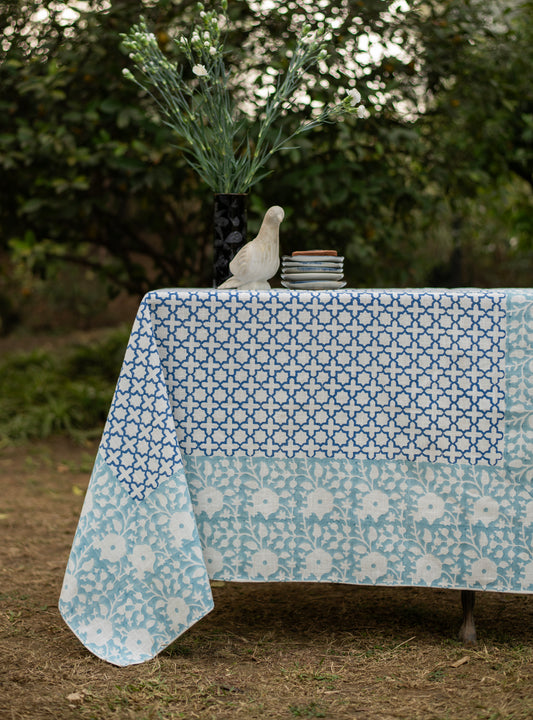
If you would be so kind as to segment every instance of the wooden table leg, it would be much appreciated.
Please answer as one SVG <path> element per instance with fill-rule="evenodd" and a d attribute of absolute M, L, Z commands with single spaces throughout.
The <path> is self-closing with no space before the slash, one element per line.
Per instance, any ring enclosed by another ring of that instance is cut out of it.
<path fill-rule="evenodd" d="M 475 646 L 477 642 L 476 630 L 475 626 L 474 617 L 475 591 L 463 590 L 461 593 L 461 599 L 463 611 L 463 622 L 459 632 L 459 638 L 467 646 Z"/>

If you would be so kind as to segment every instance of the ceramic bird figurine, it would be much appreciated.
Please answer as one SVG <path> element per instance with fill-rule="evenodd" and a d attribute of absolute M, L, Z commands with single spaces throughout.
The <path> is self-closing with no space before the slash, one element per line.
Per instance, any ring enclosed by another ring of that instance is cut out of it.
<path fill-rule="evenodd" d="M 270 289 L 269 279 L 275 275 L 279 267 L 280 262 L 279 253 L 279 227 L 284 217 L 284 210 L 278 206 L 273 206 L 267 210 L 256 238 L 244 245 L 230 262 L 229 267 L 232 276 L 220 285 L 218 289 L 246 289 L 259 290 Z"/>

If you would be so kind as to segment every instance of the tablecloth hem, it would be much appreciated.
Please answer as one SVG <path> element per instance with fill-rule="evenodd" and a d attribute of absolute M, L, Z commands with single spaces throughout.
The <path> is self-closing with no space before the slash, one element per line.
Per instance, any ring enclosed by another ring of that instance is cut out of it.
<path fill-rule="evenodd" d="M 135 665 L 139 665 L 155 659 L 175 642 L 184 634 L 190 630 L 194 625 L 208 615 L 214 608 L 214 603 L 212 602 L 209 607 L 197 617 L 193 617 L 190 624 L 155 651 L 146 656 L 131 660 L 120 662 L 116 659 L 112 659 L 103 652 L 99 652 L 96 648 L 88 646 L 83 640 L 80 633 L 77 630 L 74 624 L 70 622 L 61 609 L 59 608 L 61 618 L 67 626 L 77 638 L 83 647 L 100 660 L 101 660 L 117 667 L 127 667 Z"/>
<path fill-rule="evenodd" d="M 500 588 L 462 584 L 451 586 L 390 582 L 392 583 L 373 583 L 352 581 L 348 580 L 314 579 L 277 578 L 273 579 L 267 579 L 243 577 L 224 577 L 214 576 L 209 579 L 214 582 L 235 583 L 263 584 L 268 583 L 321 584 L 345 585 L 362 587 L 377 588 L 404 588 L 461 591 L 489 592 L 522 595 L 533 595 L 533 589 Z"/>

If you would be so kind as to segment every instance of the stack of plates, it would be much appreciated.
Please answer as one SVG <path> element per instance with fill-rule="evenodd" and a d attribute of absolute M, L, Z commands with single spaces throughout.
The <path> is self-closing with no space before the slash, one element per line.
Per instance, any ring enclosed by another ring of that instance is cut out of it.
<path fill-rule="evenodd" d="M 338 257 L 336 251 L 317 250 L 313 251 L 301 251 L 293 252 L 291 256 L 282 256 L 282 263 L 281 284 L 285 287 L 291 289 L 318 290 L 325 289 L 336 289 L 344 287 L 347 283 L 343 281 L 343 257 Z"/>

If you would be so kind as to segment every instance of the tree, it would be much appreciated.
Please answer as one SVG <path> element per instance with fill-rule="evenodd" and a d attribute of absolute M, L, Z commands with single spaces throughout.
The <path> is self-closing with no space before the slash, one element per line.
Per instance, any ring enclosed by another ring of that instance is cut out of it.
<path fill-rule="evenodd" d="M 251 85 L 236 90 L 244 103 L 250 92 L 266 93 L 274 75 L 284 67 L 302 24 L 318 25 L 325 17 L 332 18 L 331 59 L 319 76 L 306 78 L 309 94 L 318 102 L 332 101 L 346 87 L 361 91 L 366 116 L 311 132 L 298 141 L 299 147 L 274 157 L 271 175 L 256 186 L 250 197 L 249 232 L 253 235 L 267 206 L 280 203 L 287 211 L 281 234 L 283 251 L 321 246 L 334 247 L 347 256 L 346 273 L 351 285 L 369 286 L 426 284 L 436 266 L 447 262 L 468 213 L 476 213 L 480 202 L 497 202 L 488 190 L 496 185 L 512 199 L 517 175 L 531 184 L 532 116 L 529 77 L 533 27 L 530 2 L 490 5 L 480 0 L 413 0 L 407 5 L 387 0 L 280 2 L 267 11 L 255 0 L 229 0 L 233 28 L 228 38 L 228 60 L 247 70 Z M 149 100 L 121 76 L 128 59 L 120 49 L 119 36 L 144 15 L 155 30 L 161 47 L 172 56 L 173 38 L 188 27 L 196 0 L 86 2 L 77 9 L 53 1 L 1 4 L 0 25 L 4 30 L 0 56 L 0 80 L 3 90 L 0 102 L 0 250 L 27 260 L 36 272 L 49 275 L 59 262 L 77 262 L 96 269 L 115 287 L 139 294 L 156 285 L 211 285 L 211 195 L 184 163 L 173 136 Z M 509 211 L 509 238 L 521 227 L 517 251 L 529 252 L 524 240 L 531 204 L 520 188 L 521 218 Z M 305 93 L 298 100 L 296 122 L 316 111 Z M 445 240 L 434 228 L 448 227 Z"/>
<path fill-rule="evenodd" d="M 425 145 L 423 160 L 428 186 L 440 194 L 452 229 L 449 262 L 440 269 L 442 282 L 529 285 L 533 272 L 533 89 L 530 82 L 530 69 L 533 62 L 533 2 L 493 2 L 453 0 L 449 2 L 413 2 L 404 20 L 409 29 L 407 50 L 412 58 L 418 79 L 416 85 L 404 74 L 399 80 L 403 87 L 412 87 L 406 94 Z M 484 217 L 485 233 L 473 228 Z M 479 273 L 475 266 L 485 266 L 485 272 Z M 488 259 L 491 253 L 493 257 L 492 266 Z M 479 255 L 479 263 L 471 256 Z"/>
<path fill-rule="evenodd" d="M 196 181 L 182 161 L 169 131 L 144 106 L 137 93 L 120 75 L 125 60 L 119 46 L 119 32 L 127 29 L 137 17 L 141 4 L 116 2 L 109 7 L 93 0 L 88 8 L 63 17 L 53 2 L 8 5 L 2 12 L 2 25 L 15 29 L 4 43 L 0 74 L 3 90 L 0 106 L 2 121 L 0 162 L 2 191 L 0 206 L 1 240 L 19 255 L 29 258 L 36 272 L 50 273 L 56 260 L 80 263 L 97 269 L 115 285 L 137 293 L 148 289 L 148 282 L 184 282 L 201 276 L 203 254 L 185 252 L 185 237 L 198 234 L 201 198 Z"/>

